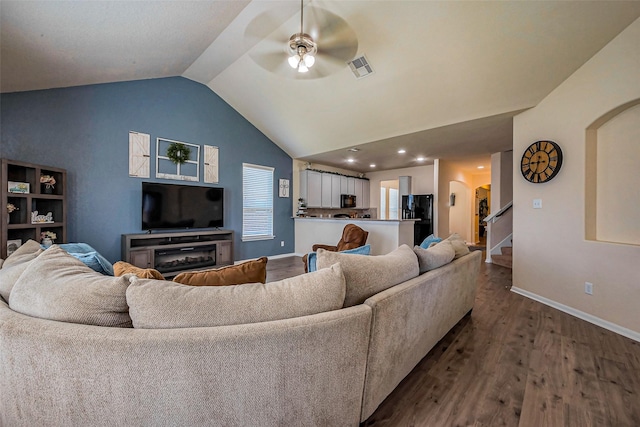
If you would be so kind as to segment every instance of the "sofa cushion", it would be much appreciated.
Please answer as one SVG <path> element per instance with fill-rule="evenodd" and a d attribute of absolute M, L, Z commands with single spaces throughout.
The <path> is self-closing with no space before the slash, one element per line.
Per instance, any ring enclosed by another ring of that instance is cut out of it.
<path fill-rule="evenodd" d="M 340 252 L 344 254 L 352 254 L 369 255 L 371 246 L 368 244 L 352 249 L 345 250 Z M 312 272 L 317 270 L 317 252 L 310 252 L 307 257 L 308 267 L 308 272 Z"/>
<path fill-rule="evenodd" d="M 421 242 L 420 247 L 424 249 L 428 249 L 433 243 L 438 243 L 442 241 L 442 238 L 438 237 L 436 237 L 432 234 L 428 236 Z"/>
<path fill-rule="evenodd" d="M 144 269 L 123 261 L 117 261 L 113 266 L 114 275 L 117 277 L 123 276 L 125 274 L 133 274 L 140 278 L 147 278 L 151 279 L 164 280 L 163 275 L 159 271 L 150 268 Z"/>
<path fill-rule="evenodd" d="M 450 241 L 445 240 L 432 246 L 427 249 L 425 249 L 420 246 L 415 246 L 414 251 L 417 256 L 419 264 L 419 272 L 422 274 L 428 271 L 442 266 L 452 261 L 455 256 L 455 251 Z"/>
<path fill-rule="evenodd" d="M 33 240 L 29 240 L 21 246 L 7 258 L 3 264 L 3 268 L 6 268 L 15 265 L 19 264 L 35 259 L 43 250 L 40 245 L 40 244 Z"/>
<path fill-rule="evenodd" d="M 67 322 L 104 326 L 131 327 L 125 293 L 131 276 L 115 277 L 103 275 L 94 271 L 62 249 L 57 245 L 53 245 L 30 263 L 15 284 L 9 298 L 9 307 L 15 311 L 34 317 Z"/>
<path fill-rule="evenodd" d="M 319 270 L 339 262 L 342 266 L 346 282 L 346 295 L 343 307 L 347 307 L 363 303 L 369 297 L 379 292 L 419 275 L 419 266 L 417 258 L 412 249 L 408 245 L 403 245 L 386 255 L 369 256 L 339 253 L 319 249 L 317 255 L 317 265 Z"/>
<path fill-rule="evenodd" d="M 2 269 L 0 269 L 0 296 L 8 303 L 12 289 L 20 276 L 31 262 L 39 255 L 43 252 L 38 243 L 32 240 L 29 240 L 6 259 L 2 265 Z"/>
<path fill-rule="evenodd" d="M 236 285 L 248 283 L 266 283 L 266 268 L 268 257 L 261 257 L 260 259 L 245 262 L 235 265 L 214 269 L 192 272 L 179 273 L 173 280 L 178 283 L 193 286 L 221 286 Z"/>
<path fill-rule="evenodd" d="M 60 247 L 92 269 L 102 274 L 113 276 L 114 272 L 111 263 L 91 246 L 85 243 L 69 243 L 65 244 L 59 244 Z"/>
<path fill-rule="evenodd" d="M 147 329 L 201 327 L 254 323 L 304 316 L 342 308 L 345 295 L 345 280 L 340 265 L 333 265 L 327 269 L 265 284 L 260 283 L 226 286 L 214 286 L 194 287 L 168 281 L 162 281 L 132 277 L 132 283 L 127 290 L 126 294 L 134 327 Z"/>
<path fill-rule="evenodd" d="M 465 241 L 461 237 L 458 233 L 453 233 L 453 234 L 446 239 L 446 240 L 450 241 L 455 251 L 455 255 L 454 260 L 470 253 L 469 247 L 467 246 Z"/>

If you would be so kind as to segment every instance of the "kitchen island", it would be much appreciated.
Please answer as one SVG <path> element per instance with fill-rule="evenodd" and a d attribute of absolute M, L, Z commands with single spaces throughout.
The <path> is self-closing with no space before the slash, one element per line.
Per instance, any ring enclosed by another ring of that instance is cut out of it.
<path fill-rule="evenodd" d="M 414 233 L 414 220 L 386 220 L 362 218 L 330 218 L 304 217 L 295 219 L 295 253 L 301 256 L 311 251 L 314 244 L 336 245 L 340 239 L 345 225 L 352 223 L 369 232 L 367 243 L 371 245 L 371 255 L 380 255 L 387 254 L 403 244 L 413 247 Z"/>

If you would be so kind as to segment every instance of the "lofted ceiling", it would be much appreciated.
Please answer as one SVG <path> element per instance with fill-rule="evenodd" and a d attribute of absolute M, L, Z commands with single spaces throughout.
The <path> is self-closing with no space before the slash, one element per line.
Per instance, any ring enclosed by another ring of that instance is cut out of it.
<path fill-rule="evenodd" d="M 534 106 L 632 22 L 640 17 L 640 1 L 354 1 L 305 0 L 305 11 L 322 8 L 343 19 L 357 37 L 357 56 L 365 54 L 375 73 L 357 80 L 346 64 L 334 67 L 331 73 L 322 77 L 310 72 L 304 79 L 287 66 L 269 72 L 255 60 L 281 43 L 283 55 L 288 36 L 300 30 L 300 4 L 297 0 L 167 1 L 2 1 L 0 8 L 0 91 L 11 92 L 173 76 L 183 76 L 208 86 L 293 158 L 362 172 L 416 166 L 418 156 L 426 157 L 425 165 L 440 157 L 472 170 L 479 162 L 490 167 L 489 154 L 512 148 L 512 116 Z M 323 38 L 341 36 L 324 32 L 317 37 L 320 52 Z M 320 55 L 315 66 L 323 70 Z M 396 152 L 400 147 L 407 151 L 402 156 Z"/>

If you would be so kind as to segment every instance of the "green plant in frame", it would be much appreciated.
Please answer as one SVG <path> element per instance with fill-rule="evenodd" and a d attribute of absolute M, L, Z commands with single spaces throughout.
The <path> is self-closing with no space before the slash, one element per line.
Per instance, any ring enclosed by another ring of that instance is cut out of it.
<path fill-rule="evenodd" d="M 167 149 L 167 156 L 173 163 L 178 164 L 183 164 L 189 159 L 191 152 L 191 148 L 182 143 L 175 142 L 171 143 Z"/>

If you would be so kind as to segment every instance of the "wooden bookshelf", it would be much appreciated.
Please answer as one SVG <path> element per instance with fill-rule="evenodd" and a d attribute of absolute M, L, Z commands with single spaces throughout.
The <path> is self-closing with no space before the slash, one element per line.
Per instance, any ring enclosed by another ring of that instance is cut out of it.
<path fill-rule="evenodd" d="M 8 254 L 8 242 L 20 240 L 20 245 L 31 239 L 39 242 L 41 233 L 47 231 L 53 231 L 57 236 L 55 243 L 67 243 L 67 173 L 65 169 L 10 160 L 2 158 L 1 165 L 0 188 L 0 258 L 6 258 Z M 40 215 L 46 215 L 51 212 L 53 222 L 32 222 L 32 214 L 35 210 Z M 48 187 L 40 182 L 41 175 L 49 175 L 54 177 L 56 184 Z M 10 214 L 6 206 L 10 203 L 19 208 Z M 10 183 L 14 183 L 12 187 L 13 191 L 9 189 Z M 28 185 L 28 191 L 25 187 L 23 183 Z"/>

